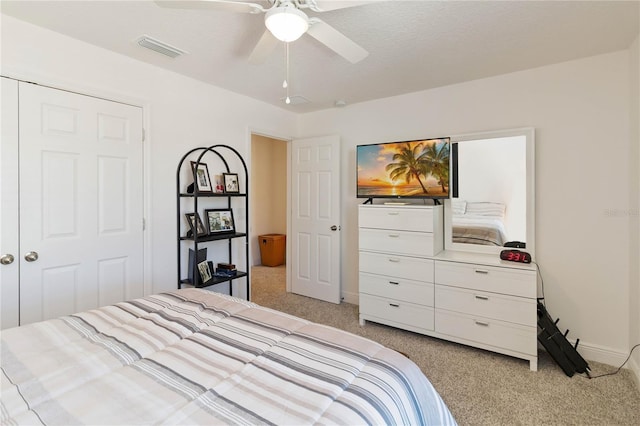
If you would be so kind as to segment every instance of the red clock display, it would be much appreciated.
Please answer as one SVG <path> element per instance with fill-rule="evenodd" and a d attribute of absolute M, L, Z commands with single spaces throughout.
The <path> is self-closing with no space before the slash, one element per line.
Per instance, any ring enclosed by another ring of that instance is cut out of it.
<path fill-rule="evenodd" d="M 531 263 L 531 256 L 529 253 L 517 250 L 502 250 L 499 257 L 503 260 L 525 263 Z"/>

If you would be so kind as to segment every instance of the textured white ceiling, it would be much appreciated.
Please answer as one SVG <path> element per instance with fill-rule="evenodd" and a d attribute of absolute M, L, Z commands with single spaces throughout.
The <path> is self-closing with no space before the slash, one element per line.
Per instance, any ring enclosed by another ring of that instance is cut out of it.
<path fill-rule="evenodd" d="M 304 96 L 310 103 L 286 106 L 281 99 L 286 95 L 281 85 L 284 74 L 284 47 L 280 46 L 262 65 L 251 65 L 247 59 L 264 30 L 263 16 L 207 10 L 179 10 L 162 8 L 151 1 L 4 1 L 0 2 L 2 13 L 131 57 L 297 112 L 306 112 L 333 107 L 335 101 L 341 99 L 350 104 L 472 80 L 628 48 L 639 33 L 640 5 L 638 1 L 447 1 L 402 0 L 385 1 L 315 14 L 369 51 L 371 55 L 357 64 L 350 63 L 307 35 L 290 45 L 291 77 L 290 95 Z M 173 60 L 138 46 L 135 41 L 143 33 L 190 52 L 180 58 Z"/>

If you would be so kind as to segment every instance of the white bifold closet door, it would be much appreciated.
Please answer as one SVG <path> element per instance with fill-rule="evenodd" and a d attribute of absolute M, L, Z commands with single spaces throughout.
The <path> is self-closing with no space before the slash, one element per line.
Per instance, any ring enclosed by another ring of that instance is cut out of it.
<path fill-rule="evenodd" d="M 19 188 L 20 302 L 20 325 L 94 308 L 143 295 L 143 173 L 142 108 L 22 82 L 19 86 Z"/>

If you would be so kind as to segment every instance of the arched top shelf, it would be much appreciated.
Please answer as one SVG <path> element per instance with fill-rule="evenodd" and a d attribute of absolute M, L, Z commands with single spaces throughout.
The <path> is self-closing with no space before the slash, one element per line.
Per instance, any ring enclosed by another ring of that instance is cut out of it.
<path fill-rule="evenodd" d="M 237 296 L 249 299 L 249 255 L 248 214 L 249 192 L 248 170 L 245 160 L 235 148 L 225 144 L 216 144 L 206 147 L 198 147 L 190 149 L 179 160 L 176 171 L 177 237 L 177 255 L 178 289 L 185 286 L 208 287 L 220 284 L 228 285 L 229 295 L 236 296 L 234 292 L 244 293 Z M 221 192 L 216 191 L 211 176 L 223 175 Z M 234 274 L 224 275 L 220 269 L 221 265 L 233 265 Z M 237 215 L 245 219 L 240 223 L 234 220 L 233 210 L 244 209 L 245 213 Z M 228 255 L 220 256 L 219 244 L 225 244 Z M 206 264 L 205 269 L 211 272 L 209 276 L 198 268 L 202 264 Z M 233 241 L 244 240 L 244 247 L 234 246 Z M 216 164 L 217 169 L 214 174 L 210 174 L 209 166 Z M 238 286 L 237 279 L 245 279 L 246 286 Z M 207 255 L 207 246 L 210 252 L 215 248 L 216 256 Z M 236 183 L 232 190 L 225 183 Z M 204 210 L 200 212 L 199 205 L 204 206 Z M 200 259 L 202 251 L 204 259 Z M 243 268 L 248 272 L 240 272 Z M 216 266 L 212 261 L 218 262 Z"/>
<path fill-rule="evenodd" d="M 234 148 L 228 145 L 222 144 L 217 144 L 206 147 L 197 147 L 186 152 L 180 160 L 176 172 L 176 178 L 178 185 L 178 192 L 180 197 L 192 197 L 195 195 L 202 197 L 222 197 L 237 196 L 244 197 L 248 192 L 248 169 L 245 161 L 241 154 Z M 236 193 L 220 192 L 222 193 L 199 191 L 195 184 L 192 192 L 184 192 L 180 186 L 182 169 L 186 161 L 193 158 L 193 154 L 199 153 L 196 159 L 190 161 L 194 163 L 197 169 L 202 164 L 206 164 L 203 160 L 207 154 L 214 154 L 224 166 L 225 173 L 232 173 L 227 158 L 223 155 L 225 151 L 232 154 L 239 161 L 242 166 L 245 178 L 245 191 Z"/>

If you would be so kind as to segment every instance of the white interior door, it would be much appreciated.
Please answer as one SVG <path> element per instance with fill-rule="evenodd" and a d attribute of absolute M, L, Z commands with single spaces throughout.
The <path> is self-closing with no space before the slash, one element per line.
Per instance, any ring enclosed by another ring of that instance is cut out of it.
<path fill-rule="evenodd" d="M 338 136 L 326 136 L 292 141 L 291 150 L 291 183 L 292 187 L 291 236 L 290 240 L 291 250 L 291 290 L 295 293 L 339 304 L 341 299 L 340 273 L 340 141 Z"/>
<path fill-rule="evenodd" d="M 0 264 L 0 329 L 14 327 L 19 324 L 19 267 L 18 202 L 18 81 L 2 77 L 0 83 L 1 104 L 0 183 L 0 256 L 3 260 Z"/>
<path fill-rule="evenodd" d="M 19 160 L 20 186 L 20 325 L 94 308 L 143 295 L 143 227 L 142 108 L 26 83 L 20 83 Z"/>

